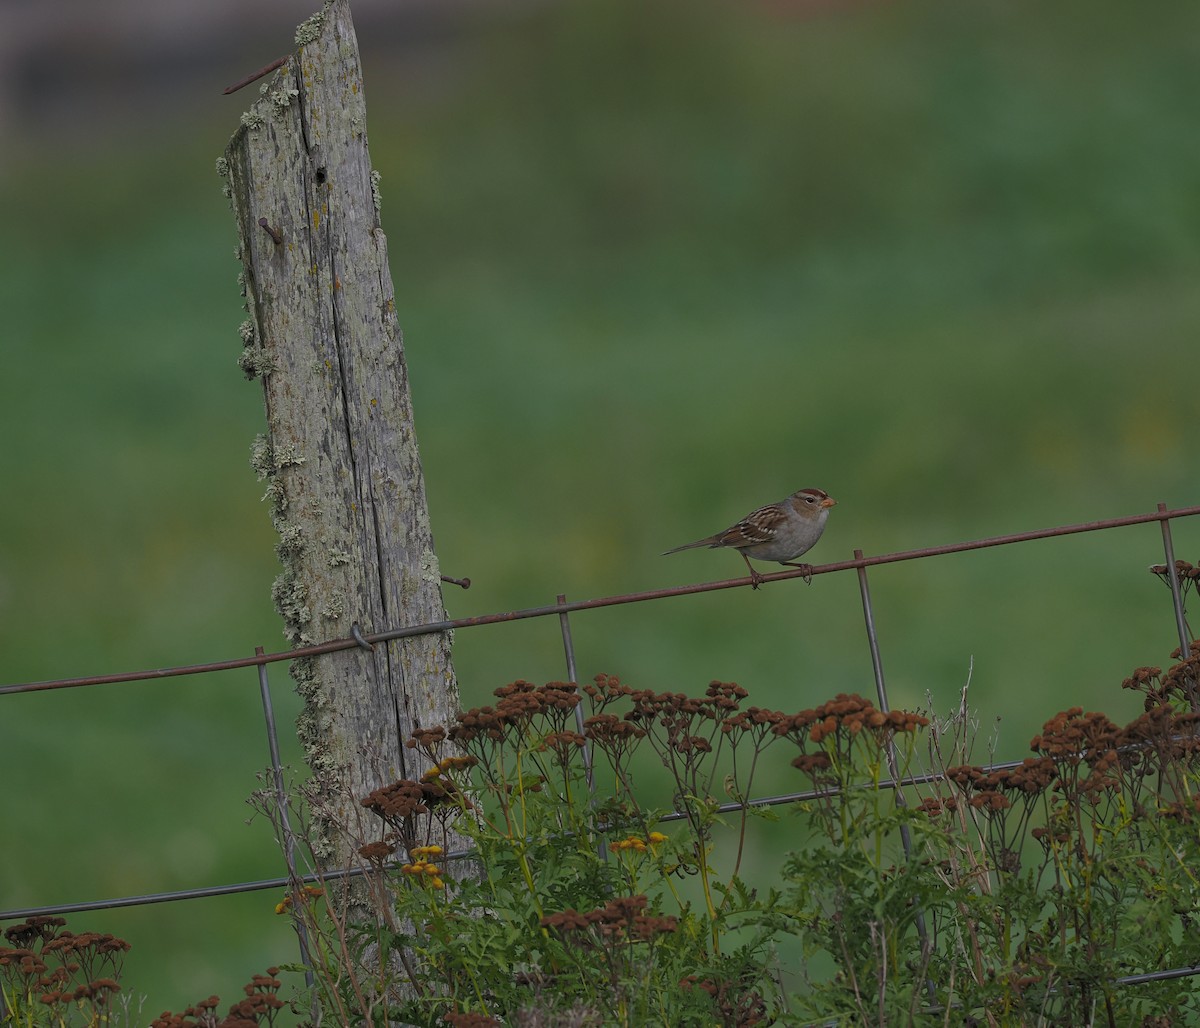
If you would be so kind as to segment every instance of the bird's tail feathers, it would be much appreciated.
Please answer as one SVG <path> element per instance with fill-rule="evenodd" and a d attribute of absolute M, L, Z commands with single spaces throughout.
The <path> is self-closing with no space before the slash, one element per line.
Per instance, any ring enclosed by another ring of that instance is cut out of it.
<path fill-rule="evenodd" d="M 664 552 L 662 555 L 668 555 L 692 548 L 707 546 L 711 548 L 720 545 L 715 541 L 716 537 L 711 536 L 679 546 Z"/>

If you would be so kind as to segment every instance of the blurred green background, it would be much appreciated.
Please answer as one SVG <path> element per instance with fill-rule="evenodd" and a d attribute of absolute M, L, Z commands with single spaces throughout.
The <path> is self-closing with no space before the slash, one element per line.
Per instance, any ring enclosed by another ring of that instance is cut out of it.
<path fill-rule="evenodd" d="M 659 554 L 803 486 L 821 486 L 840 501 L 812 558 L 819 562 L 1077 522 L 1200 503 L 1194 459 L 1200 208 L 1200 8 L 1191 0 L 998 5 L 587 0 L 511 6 L 373 6 L 362 37 L 370 124 L 436 540 L 444 571 L 476 583 L 445 595 L 453 617 L 743 574 L 734 553 Z M 122 91 L 64 63 L 40 74 L 74 105 L 9 119 L 0 173 L 7 201 L 0 258 L 4 402 L 0 407 L 0 634 L 3 684 L 232 658 L 284 646 L 270 602 L 274 539 L 247 454 L 263 423 L 260 388 L 240 376 L 234 225 L 212 168 L 253 92 L 222 98 L 220 88 L 287 49 L 300 5 L 264 37 L 237 31 Z M 0 698 L 0 748 L 6 764 L 0 902 L 4 909 L 270 877 L 282 868 L 269 831 L 243 803 L 267 759 L 255 673 L 239 673 Z M 1167 591 L 1145 568 L 1163 557 L 1157 525 L 881 567 L 870 576 L 893 704 L 950 710 L 969 675 L 985 758 L 1023 756 L 1028 739 L 1054 711 L 1076 704 L 1127 720 L 1138 708 L 1118 684 L 1139 663 L 1165 663 L 1176 642 Z M 796 709 L 873 684 L 853 574 L 597 611 L 572 618 L 582 677 L 604 670 L 653 689 L 702 690 L 712 677 L 740 681 L 759 705 Z M 113 931 L 134 943 L 124 978 L 149 1017 L 216 992 L 231 1002 L 252 973 L 295 956 L 289 928 L 273 915 L 274 893 L 73 916 L 71 928 Z M 457 632 L 454 652 L 465 706 L 516 676 L 543 681 L 565 676 L 555 618 Z M 1197 559 L 1200 521 L 1175 521 L 1177 555 Z M 271 675 L 285 729 L 298 709 L 281 665 Z M 762 791 L 796 784 L 783 770 Z"/>

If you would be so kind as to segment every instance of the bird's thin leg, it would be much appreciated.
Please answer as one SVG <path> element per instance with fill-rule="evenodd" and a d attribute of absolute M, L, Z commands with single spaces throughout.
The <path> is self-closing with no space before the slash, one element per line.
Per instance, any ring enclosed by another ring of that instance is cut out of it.
<path fill-rule="evenodd" d="M 814 569 L 813 565 L 806 563 L 801 563 L 782 561 L 780 563 L 785 566 L 798 568 L 803 570 L 804 574 L 802 575 L 803 579 L 810 586 Z"/>
<path fill-rule="evenodd" d="M 749 570 L 752 584 L 752 589 L 758 589 L 763 580 L 763 576 L 754 568 L 746 554 L 740 553 Z"/>

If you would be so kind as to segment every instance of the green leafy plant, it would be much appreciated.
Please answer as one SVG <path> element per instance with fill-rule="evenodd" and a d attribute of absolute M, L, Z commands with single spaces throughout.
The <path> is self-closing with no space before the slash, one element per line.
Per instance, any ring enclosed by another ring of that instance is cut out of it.
<path fill-rule="evenodd" d="M 855 1025 L 921 1023 L 939 1016 L 948 1024 L 1185 1024 L 1197 1017 L 1195 986 L 1187 978 L 1119 984 L 1123 976 L 1197 964 L 1195 926 L 1200 907 L 1197 887 L 1199 716 L 1193 708 L 1200 653 L 1195 643 L 1189 657 L 1168 671 L 1141 667 L 1123 685 L 1145 693 L 1145 713 L 1122 728 L 1103 715 L 1074 708 L 1052 717 L 1031 744 L 1033 757 L 995 769 L 966 764 L 946 766 L 942 756 L 965 752 L 965 715 L 932 726 L 927 734 L 934 781 L 911 787 L 921 801 L 912 807 L 879 803 L 880 740 L 857 729 L 853 711 L 813 727 L 798 767 L 825 796 L 809 805 L 810 823 L 822 830 L 821 840 L 785 863 L 786 904 L 810 958 L 824 957 L 837 973 L 809 983 L 797 1004 L 810 1015 Z M 867 775 L 867 788 L 856 787 L 853 774 Z"/>
<path fill-rule="evenodd" d="M 359 847 L 372 868 L 372 888 L 390 890 L 395 917 L 392 925 L 338 926 L 331 911 L 321 933 L 347 961 L 322 977 L 325 1006 L 373 1020 L 398 1019 L 416 1024 L 471 1023 L 471 1018 L 542 1018 L 541 1023 L 639 1024 L 765 1024 L 771 985 L 766 932 L 753 924 L 757 903 L 735 872 L 719 873 L 712 860 L 713 832 L 723 821 L 713 794 L 720 753 L 756 749 L 768 741 L 764 725 L 735 717 L 745 692 L 734 684 L 713 682 L 702 699 L 635 689 L 602 675 L 581 694 L 574 684 L 516 682 L 497 691 L 497 704 L 465 712 L 453 726 L 417 731 L 409 744 L 432 764 L 420 780 L 402 780 L 371 792 L 361 803 L 382 821 L 382 836 Z M 668 831 L 657 830 L 662 810 L 642 808 L 633 790 L 632 756 L 639 745 L 650 746 L 671 771 L 680 818 Z M 473 843 L 469 860 L 450 862 L 440 842 L 451 825 Z M 378 956 L 376 966 L 397 968 L 401 981 L 370 981 L 367 956 Z M 748 793 L 757 759 L 749 753 L 735 788 Z M 575 710 L 583 699 L 592 709 L 580 733 Z M 388 862 L 398 849 L 407 857 L 398 866 Z"/>
<path fill-rule="evenodd" d="M 360 800 L 380 828 L 359 842 L 372 888 L 388 898 L 388 924 L 346 924 L 334 905 L 308 899 L 296 906 L 323 945 L 317 985 L 323 1007 L 345 1023 L 587 1025 L 926 1024 L 1183 1024 L 1198 1012 L 1188 979 L 1122 982 L 1124 976 L 1196 963 L 1199 717 L 1192 709 L 1200 650 L 1167 671 L 1141 668 L 1123 684 L 1146 694 L 1146 713 L 1124 727 L 1074 708 L 1049 719 L 1025 761 L 992 768 L 967 763 L 972 734 L 966 706 L 943 720 L 878 708 L 851 694 L 792 715 L 744 705 L 745 689 L 714 681 L 701 697 L 639 689 L 606 675 L 587 685 L 513 683 L 498 690 L 495 704 L 464 712 L 452 725 L 419 730 L 407 744 L 430 762 L 420 779 L 395 781 Z M 748 883 L 741 871 L 751 788 L 769 749 L 786 746 L 805 788 L 792 807 L 807 834 L 770 882 Z M 672 812 L 645 806 L 635 786 L 646 750 L 667 774 Z M 449 853 L 443 844 L 452 829 L 470 838 L 470 853 Z"/>

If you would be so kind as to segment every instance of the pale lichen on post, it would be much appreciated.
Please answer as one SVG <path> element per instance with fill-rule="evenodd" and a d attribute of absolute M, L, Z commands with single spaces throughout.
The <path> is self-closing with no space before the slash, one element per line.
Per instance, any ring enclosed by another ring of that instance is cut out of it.
<path fill-rule="evenodd" d="M 238 365 L 249 381 L 270 374 L 277 369 L 277 365 L 274 357 L 257 347 L 250 346 L 243 349 L 238 359 Z"/>
<path fill-rule="evenodd" d="M 421 578 L 428 582 L 436 582 L 440 584 L 440 564 L 435 553 L 431 550 L 427 550 L 422 553 L 420 563 Z"/>
<path fill-rule="evenodd" d="M 274 454 L 274 464 L 277 469 L 282 469 L 291 466 L 301 466 L 307 462 L 307 458 L 295 444 L 288 443 L 276 448 Z"/>
<path fill-rule="evenodd" d="M 329 9 L 332 5 L 332 0 L 326 0 L 322 10 L 314 14 L 297 26 L 294 36 L 295 44 L 299 47 L 304 47 L 318 40 L 324 28 L 326 19 Z"/>
<path fill-rule="evenodd" d="M 250 461 L 251 466 L 259 481 L 264 480 L 273 475 L 275 469 L 272 451 L 270 443 L 266 436 L 262 434 L 258 434 L 252 443 Z"/>
<path fill-rule="evenodd" d="M 291 86 L 285 86 L 271 91 L 267 96 L 276 118 L 282 117 L 286 114 L 294 99 L 299 96 L 299 90 Z"/>
<path fill-rule="evenodd" d="M 238 330 L 243 344 L 237 363 L 249 381 L 272 373 L 277 368 L 277 362 L 275 357 L 258 344 L 257 332 L 253 321 L 248 319 L 241 323 Z"/>
<path fill-rule="evenodd" d="M 321 614 L 324 619 L 328 621 L 337 621 L 341 619 L 345 613 L 346 608 L 345 597 L 339 594 L 337 594 L 328 599 L 322 609 Z"/>
<path fill-rule="evenodd" d="M 287 496 L 281 482 L 276 479 L 272 478 L 260 500 L 267 504 L 273 526 L 277 525 L 287 512 Z"/>
<path fill-rule="evenodd" d="M 223 180 L 222 187 L 222 194 L 232 205 L 232 188 L 229 180 L 230 176 L 229 162 L 226 156 L 222 155 L 215 160 L 215 169 L 218 176 Z M 238 257 L 240 260 L 240 251 Z"/>
<path fill-rule="evenodd" d="M 380 188 L 381 175 L 378 171 L 373 169 L 370 174 L 370 178 L 372 197 L 373 203 L 377 216 L 381 214 L 382 206 L 382 200 Z"/>

